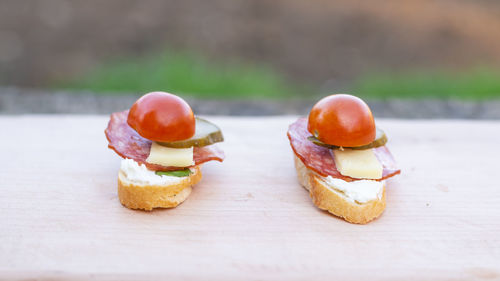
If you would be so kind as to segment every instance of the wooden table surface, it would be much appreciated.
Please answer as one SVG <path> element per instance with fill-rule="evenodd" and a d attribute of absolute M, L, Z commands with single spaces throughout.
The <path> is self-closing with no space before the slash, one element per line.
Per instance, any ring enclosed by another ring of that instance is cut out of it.
<path fill-rule="evenodd" d="M 194 188 L 188 200 L 175 209 L 147 212 L 130 210 L 121 206 L 117 197 L 117 174 L 121 158 L 109 149 L 103 132 L 108 120 L 108 116 L 2 116 L 0 120 L 0 154 L 3 160 L 0 165 L 0 280 L 34 278 L 64 280 L 72 279 L 117 280 L 135 279 L 194 280 L 334 280 L 434 280 L 494 280 L 500 277 L 500 121 L 467 121 L 377 120 L 389 135 L 389 146 L 402 170 L 402 174 L 390 180 L 387 192 L 387 208 L 382 217 L 367 225 L 350 224 L 314 207 L 306 191 L 298 185 L 286 132 L 287 126 L 297 117 L 246 118 L 208 117 L 223 129 L 227 141 L 221 145 L 227 156 L 225 163 L 211 162 L 203 166 L 203 181 Z"/>

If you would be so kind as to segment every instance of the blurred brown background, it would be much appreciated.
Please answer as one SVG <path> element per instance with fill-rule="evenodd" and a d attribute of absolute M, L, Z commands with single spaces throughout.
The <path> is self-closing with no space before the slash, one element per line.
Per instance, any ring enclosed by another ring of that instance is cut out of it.
<path fill-rule="evenodd" d="M 90 0 L 84 1 L 54 0 L 34 1 L 0 0 L 0 84 L 36 87 L 43 87 L 54 81 L 76 76 L 95 67 L 98 62 L 111 57 L 140 54 L 158 50 L 166 46 L 178 49 L 194 50 L 218 59 L 231 57 L 268 63 L 293 79 L 323 85 L 334 82 L 339 88 L 364 72 L 382 69 L 396 70 L 409 68 L 464 67 L 480 64 L 498 65 L 500 61 L 500 1 L 454 1 L 446 0 L 436 1 L 424 0 L 402 1 L 396 0 L 378 1 L 318 0 L 310 1 L 288 0 L 263 1 L 201 0 L 179 1 Z"/>

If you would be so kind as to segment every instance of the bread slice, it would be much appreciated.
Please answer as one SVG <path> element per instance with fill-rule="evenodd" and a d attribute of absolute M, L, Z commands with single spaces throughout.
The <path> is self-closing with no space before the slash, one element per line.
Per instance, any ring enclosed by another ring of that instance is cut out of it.
<path fill-rule="evenodd" d="M 172 183 L 161 185 L 152 185 L 140 184 L 130 181 L 122 170 L 119 171 L 118 178 L 118 195 L 121 203 L 128 208 L 133 209 L 140 209 L 150 211 L 154 208 L 172 208 L 177 206 L 184 201 L 185 201 L 192 191 L 191 187 L 200 181 L 202 177 L 200 166 L 195 166 L 193 173 L 186 177 L 179 178 L 179 180 Z"/>
<path fill-rule="evenodd" d="M 319 208 L 323 210 L 326 210 L 332 214 L 342 218 L 351 223 L 361 224 L 365 224 L 380 216 L 383 212 L 386 204 L 385 189 L 385 183 L 383 189 L 383 193 L 380 199 L 361 204 L 348 199 L 346 195 L 323 180 L 323 178 L 312 170 L 307 168 L 299 158 L 294 154 L 294 160 L 299 183 L 308 190 L 314 204 Z"/>

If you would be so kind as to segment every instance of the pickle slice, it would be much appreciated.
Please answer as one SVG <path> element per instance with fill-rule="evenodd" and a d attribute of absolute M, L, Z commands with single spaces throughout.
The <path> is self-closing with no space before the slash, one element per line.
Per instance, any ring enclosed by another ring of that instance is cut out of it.
<path fill-rule="evenodd" d="M 385 145 L 388 139 L 386 135 L 382 129 L 376 128 L 376 136 L 374 141 L 366 145 L 354 147 L 345 147 L 343 148 L 348 148 L 356 150 L 360 150 L 379 147 Z M 321 146 L 331 149 L 339 148 L 339 146 L 331 145 L 324 143 L 313 136 L 308 137 L 308 141 L 309 140 L 315 144 Z"/>
<path fill-rule="evenodd" d="M 219 127 L 212 123 L 202 118 L 196 117 L 195 126 L 195 132 L 194 136 L 186 140 L 171 142 L 158 142 L 158 144 L 168 147 L 175 148 L 201 147 L 224 141 L 222 133 Z"/>

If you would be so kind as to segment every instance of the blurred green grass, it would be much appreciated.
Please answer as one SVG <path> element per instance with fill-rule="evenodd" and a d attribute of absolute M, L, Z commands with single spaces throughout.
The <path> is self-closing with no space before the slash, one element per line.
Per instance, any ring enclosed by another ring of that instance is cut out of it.
<path fill-rule="evenodd" d="M 152 91 L 165 91 L 200 98 L 217 98 L 230 99 L 253 98 L 284 98 L 298 95 L 300 90 L 292 85 L 283 75 L 269 67 L 261 64 L 254 64 L 246 62 L 215 62 L 192 52 L 164 52 L 143 57 L 131 58 L 124 58 L 102 64 L 95 69 L 74 80 L 56 84 L 57 88 L 89 90 L 98 93 L 144 93 Z"/>
<path fill-rule="evenodd" d="M 354 93 L 364 98 L 379 99 L 397 98 L 408 99 L 420 99 L 424 98 L 447 99 L 472 100 L 479 100 L 496 99 L 500 98 L 500 70 L 484 67 L 478 67 L 463 71 L 427 71 L 423 70 L 395 73 L 373 73 L 363 76 L 355 82 L 352 88 Z"/>
<path fill-rule="evenodd" d="M 88 90 L 98 93 L 108 94 L 119 93 L 143 93 L 160 90 L 203 99 L 257 99 L 261 98 L 274 99 L 317 99 L 327 94 L 339 92 L 339 89 L 324 89 L 320 90 L 321 86 L 314 87 L 288 79 L 281 73 L 266 65 L 241 61 L 222 62 L 209 59 L 193 52 L 178 52 L 169 50 L 165 52 L 141 57 L 118 59 L 104 63 L 87 73 L 73 80 L 55 84 L 56 88 L 79 90 Z M 460 72 L 448 70 L 434 71 L 426 70 L 394 72 L 371 72 L 363 75 L 352 83 L 346 92 L 368 99 L 388 99 L 392 98 L 409 99 L 421 99 L 425 98 L 444 99 L 479 100 L 500 99 L 500 70 L 486 67 L 477 67 Z"/>

